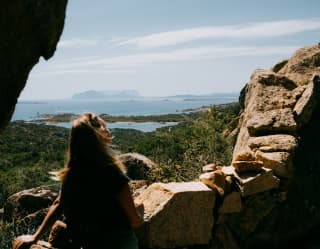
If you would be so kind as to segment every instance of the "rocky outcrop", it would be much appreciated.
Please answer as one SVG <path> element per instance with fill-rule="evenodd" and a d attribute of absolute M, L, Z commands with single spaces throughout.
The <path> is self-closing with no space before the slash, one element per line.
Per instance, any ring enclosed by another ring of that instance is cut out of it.
<path fill-rule="evenodd" d="M 5 203 L 4 208 L 4 220 L 7 222 L 14 222 L 15 226 L 15 234 L 23 234 L 35 232 L 37 228 L 41 223 L 45 216 L 48 210 L 48 208 L 56 198 L 58 195 L 59 189 L 59 185 L 52 185 L 50 186 L 43 186 L 35 188 L 22 191 L 15 194 L 9 197 Z"/>
<path fill-rule="evenodd" d="M 295 82 L 298 86 L 307 85 L 312 82 L 311 79 L 314 74 L 320 75 L 320 56 L 319 45 L 315 45 L 317 46 L 312 46 L 299 49 L 294 54 L 287 62 L 283 64 L 281 69 L 277 73 L 290 79 Z"/>
<path fill-rule="evenodd" d="M 245 88 L 244 108 L 240 118 L 239 127 L 239 132 L 233 154 L 234 160 L 238 154 L 244 151 L 253 151 L 256 157 L 256 161 L 263 161 L 266 168 L 272 168 L 277 176 L 288 177 L 293 173 L 292 161 L 295 149 L 298 143 L 299 134 L 309 122 L 318 104 L 318 98 L 320 91 L 319 76 L 315 73 L 319 73 L 319 69 L 317 65 L 318 57 L 320 58 L 320 48 L 318 45 L 310 48 L 301 49 L 288 61 L 286 65 L 305 65 L 304 70 L 299 70 L 294 66 L 288 66 L 288 69 L 283 68 L 278 73 L 268 70 L 258 70 L 253 73 L 250 81 Z M 305 77 L 306 70 L 309 74 L 313 73 L 308 80 L 309 84 L 303 86 L 295 80 Z M 294 76 L 291 75 L 291 69 L 295 67 Z M 302 63 L 310 62 L 309 67 Z M 300 64 L 298 60 L 299 55 L 303 55 L 300 59 Z M 298 72 L 304 75 L 299 76 Z"/>
<path fill-rule="evenodd" d="M 39 60 L 41 56 L 47 60 L 54 54 L 56 47 L 63 29 L 67 0 L 61 0 L 51 1 L 41 0 L 27 1 L 12 0 L 8 1 L 2 1 L 0 7 L 0 56 L 1 60 L 0 73 L 0 132 L 7 125 L 14 111 L 17 100 L 26 83 L 28 75 L 32 68 Z"/>
<path fill-rule="evenodd" d="M 126 166 L 128 176 L 133 180 L 141 180 L 148 179 L 148 174 L 151 169 L 157 166 L 156 165 L 152 160 L 151 160 L 145 156 L 138 153 L 125 153 L 127 154 L 122 154 L 119 156 L 119 160 Z"/>
<path fill-rule="evenodd" d="M 35 188 L 22 191 L 15 194 L 9 197 L 6 202 L 4 208 L 4 218 L 6 221 L 19 220 L 31 214 L 38 212 L 38 211 L 49 207 L 58 195 L 59 187 L 58 185 L 54 185 L 50 186 L 43 186 Z"/>
<path fill-rule="evenodd" d="M 320 160 L 318 154 L 320 131 L 320 45 L 299 49 L 293 57 L 274 66 L 272 70 L 256 70 L 251 77 L 250 81 L 242 91 L 240 100 L 242 108 L 237 129 L 238 133 L 231 166 L 215 166 L 211 172 L 206 171 L 199 179 L 219 193 L 224 193 L 220 190 L 223 179 L 215 177 L 205 177 L 220 175 L 223 171 L 225 180 L 231 182 L 231 188 L 222 195 L 215 208 L 215 215 L 217 222 L 213 233 L 215 244 L 211 247 L 215 249 L 250 248 L 282 248 L 304 242 L 304 248 L 308 248 L 305 242 L 308 235 L 314 229 L 318 229 L 320 224 L 320 200 L 315 192 L 320 186 L 319 178 L 320 168 Z"/>

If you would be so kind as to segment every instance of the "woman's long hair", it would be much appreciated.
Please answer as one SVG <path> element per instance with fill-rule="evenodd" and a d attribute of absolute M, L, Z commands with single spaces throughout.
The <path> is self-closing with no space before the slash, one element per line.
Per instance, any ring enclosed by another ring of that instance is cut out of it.
<path fill-rule="evenodd" d="M 101 167 L 108 165 L 116 167 L 123 172 L 125 172 L 125 166 L 116 158 L 115 154 L 110 147 L 111 143 L 111 136 L 110 132 L 106 127 L 106 123 L 99 117 L 93 113 L 86 113 L 83 114 L 73 122 L 69 138 L 69 143 L 67 153 L 67 158 L 65 168 L 57 172 L 51 172 L 54 176 L 55 179 L 63 181 L 65 180 L 68 173 L 71 169 L 81 168 L 85 170 L 95 170 L 91 167 Z"/>

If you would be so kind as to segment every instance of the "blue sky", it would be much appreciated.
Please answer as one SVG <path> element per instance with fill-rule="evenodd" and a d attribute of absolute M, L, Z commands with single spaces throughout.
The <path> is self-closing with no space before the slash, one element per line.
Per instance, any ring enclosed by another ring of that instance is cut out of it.
<path fill-rule="evenodd" d="M 64 30 L 54 57 L 46 61 L 42 59 L 32 70 L 26 86 L 19 99 L 53 99 L 70 97 L 72 94 L 88 90 L 112 90 L 135 89 L 145 96 L 164 96 L 180 94 L 201 94 L 223 92 L 239 92 L 248 80 L 253 71 L 258 68 L 269 68 L 280 60 L 290 57 L 296 49 L 317 44 L 320 40 L 320 0 L 267 0 L 220 0 L 90 0 L 69 0 L 67 10 Z"/>

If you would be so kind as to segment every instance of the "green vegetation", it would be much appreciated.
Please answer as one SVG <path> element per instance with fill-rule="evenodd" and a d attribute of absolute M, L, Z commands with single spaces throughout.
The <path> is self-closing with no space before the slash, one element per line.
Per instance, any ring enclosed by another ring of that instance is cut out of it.
<path fill-rule="evenodd" d="M 0 136 L 0 207 L 2 206 L 6 198 L 10 195 L 21 190 L 45 184 L 52 183 L 49 178 L 48 171 L 63 167 L 66 146 L 68 134 L 69 133 L 68 129 L 52 126 L 30 124 L 21 122 L 13 122 Z"/>
<path fill-rule="evenodd" d="M 135 152 L 146 155 L 160 166 L 153 169 L 149 176 L 149 181 L 159 181 L 163 182 L 176 181 L 187 181 L 196 179 L 201 174 L 202 166 L 213 162 L 219 165 L 229 165 L 231 160 L 233 138 L 224 136 L 225 132 L 238 114 L 240 107 L 236 104 L 231 104 L 208 108 L 210 110 L 186 114 L 182 114 L 175 121 L 179 121 L 178 125 L 160 128 L 153 132 L 143 132 L 131 129 L 112 129 L 114 147 L 122 153 Z M 35 124 L 20 122 L 13 122 L 0 136 L 0 208 L 2 207 L 7 197 L 21 190 L 52 183 L 48 172 L 63 167 L 69 130 L 65 128 L 40 124 Z M 13 238 L 12 225 L 2 222 L 0 226 L 0 248 L 9 249 Z M 153 117 L 152 122 L 157 118 Z M 174 113 L 171 118 L 175 117 Z"/>
<path fill-rule="evenodd" d="M 53 181 L 49 178 L 48 171 L 54 170 L 63 167 L 67 138 L 69 133 L 68 129 L 52 126 L 30 124 L 22 122 L 15 122 L 10 124 L 4 132 L 0 134 L 0 207 L 2 207 L 7 197 L 15 193 L 24 189 L 32 188 L 37 186 L 51 184 Z M 0 221 L 0 249 L 10 249 L 12 240 L 14 236 L 14 224 Z"/>
<path fill-rule="evenodd" d="M 120 122 L 176 122 L 181 122 L 186 120 L 186 118 L 194 118 L 198 116 L 198 112 L 196 112 L 192 109 L 186 111 L 190 112 L 188 113 L 164 114 L 162 115 L 149 115 L 133 116 L 129 116 L 117 115 L 117 116 L 106 114 L 101 114 L 100 117 L 109 123 Z M 45 114 L 41 115 L 41 120 L 35 122 L 43 122 L 45 121 L 53 123 L 64 122 L 69 122 L 74 119 L 78 117 L 77 115 L 70 113 L 64 113 L 60 114 Z"/>
<path fill-rule="evenodd" d="M 11 249 L 12 247 L 12 241 L 15 236 L 14 231 L 14 227 L 13 223 L 9 223 L 3 222 L 0 220 L 0 248 L 3 249 Z"/>
<path fill-rule="evenodd" d="M 236 118 L 239 112 L 239 106 L 235 104 L 213 107 L 208 111 L 202 112 L 198 112 L 196 118 L 187 117 L 184 121 L 175 126 L 159 128 L 154 132 L 148 133 L 144 133 L 137 131 L 130 131 L 130 135 L 124 134 L 121 130 L 115 129 L 112 131 L 114 136 L 114 143 L 122 153 L 133 152 L 137 152 L 145 155 L 157 163 L 160 168 L 154 169 L 151 173 L 149 180 L 166 182 L 173 181 L 189 181 L 198 177 L 201 172 L 203 166 L 209 163 L 215 163 L 218 165 L 230 165 L 233 143 L 233 138 L 224 136 L 224 132 L 229 128 L 229 124 Z"/>
<path fill-rule="evenodd" d="M 187 117 L 198 115 L 193 113 L 187 114 L 182 113 L 184 114 L 173 114 L 157 115 L 137 116 L 114 116 L 106 114 L 99 115 L 107 122 L 156 122 L 180 122 L 184 121 Z"/>
<path fill-rule="evenodd" d="M 225 165 L 230 164 L 233 139 L 225 137 L 223 133 L 231 122 L 238 114 L 240 108 L 235 104 L 221 106 L 213 107 L 207 111 L 190 114 L 181 114 L 177 120 L 183 120 L 178 125 L 160 128 L 153 132 L 145 132 L 129 129 L 113 129 L 112 132 L 115 138 L 113 142 L 116 148 L 122 153 L 137 152 L 145 155 L 157 163 L 160 167 L 153 172 L 149 180 L 166 182 L 171 181 L 187 181 L 196 178 L 201 172 L 201 167 L 206 164 L 214 162 L 219 165 Z M 19 122 L 13 122 L 0 136 L 0 208 L 8 196 L 21 190 L 51 183 L 48 172 L 63 167 L 69 130 L 65 128 L 60 127 Z"/>

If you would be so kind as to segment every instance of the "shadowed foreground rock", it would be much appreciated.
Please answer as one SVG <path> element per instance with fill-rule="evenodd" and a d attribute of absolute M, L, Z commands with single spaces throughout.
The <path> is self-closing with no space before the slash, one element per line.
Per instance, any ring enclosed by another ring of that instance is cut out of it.
<path fill-rule="evenodd" d="M 47 208 L 51 205 L 58 195 L 59 185 L 54 185 L 50 186 L 43 186 L 35 188 L 22 191 L 10 196 L 5 203 L 4 210 L 4 217 L 6 221 L 10 221 L 14 220 L 16 221 L 23 218 L 28 215 L 37 212 L 42 209 Z"/>
<path fill-rule="evenodd" d="M 32 68 L 39 60 L 41 56 L 47 60 L 54 54 L 58 42 L 63 29 L 64 23 L 67 0 L 57 0 L 53 1 L 41 0 L 25 1 L 27 0 L 11 0 L 9 1 L 1 1 L 0 8 L 0 67 L 0 131 L 3 130 L 10 120 L 13 113 L 19 96 L 25 85 L 29 74 Z"/>
<path fill-rule="evenodd" d="M 151 185 L 146 189 L 135 199 L 135 204 L 144 204 L 144 217 L 145 223 L 136 231 L 141 245 L 148 248 L 172 248 L 184 246 L 199 245 L 204 245 L 209 244 L 212 236 L 212 229 L 214 222 L 212 213 L 215 201 L 215 192 L 210 189 L 201 182 L 187 182 L 183 183 L 168 183 L 170 184 L 156 183 Z M 42 241 L 30 248 L 36 249 L 52 248 L 69 248 L 69 243 L 66 231 L 66 226 L 62 221 L 57 221 L 52 228 L 49 237 L 49 243 Z"/>
<path fill-rule="evenodd" d="M 125 153 L 127 154 L 122 154 L 119 156 L 119 160 L 126 166 L 128 176 L 133 180 L 141 180 L 148 179 L 148 174 L 151 169 L 157 166 L 156 165 L 156 164 L 144 155 L 137 153 Z"/>

